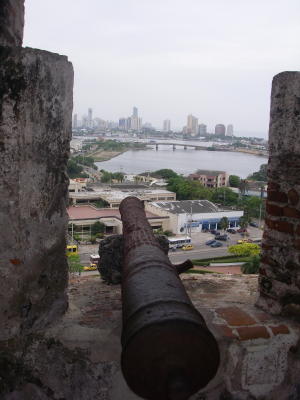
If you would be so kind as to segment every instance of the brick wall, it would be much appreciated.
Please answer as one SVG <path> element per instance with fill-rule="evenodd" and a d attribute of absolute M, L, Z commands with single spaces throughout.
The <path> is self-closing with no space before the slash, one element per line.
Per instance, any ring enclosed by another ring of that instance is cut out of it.
<path fill-rule="evenodd" d="M 268 194 L 267 198 L 265 228 L 262 246 L 263 250 L 259 281 L 260 287 L 260 295 L 257 305 L 272 313 L 300 317 L 300 187 L 300 72 L 283 72 L 274 77 L 272 88 L 270 122 L 269 139 L 270 155 L 268 167 Z"/>

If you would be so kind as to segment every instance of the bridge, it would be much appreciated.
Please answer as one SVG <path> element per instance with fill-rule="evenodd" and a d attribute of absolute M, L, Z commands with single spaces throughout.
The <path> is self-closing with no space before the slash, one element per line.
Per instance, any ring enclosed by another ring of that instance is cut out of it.
<path fill-rule="evenodd" d="M 196 150 L 207 150 L 207 147 L 203 146 L 196 145 L 192 144 L 184 144 L 168 142 L 166 143 L 152 143 L 148 142 L 147 145 L 154 146 L 155 146 L 156 150 L 158 150 L 159 146 L 171 146 L 173 147 L 173 151 L 176 150 L 177 147 L 183 147 L 185 151 L 188 148 L 192 148 Z"/>

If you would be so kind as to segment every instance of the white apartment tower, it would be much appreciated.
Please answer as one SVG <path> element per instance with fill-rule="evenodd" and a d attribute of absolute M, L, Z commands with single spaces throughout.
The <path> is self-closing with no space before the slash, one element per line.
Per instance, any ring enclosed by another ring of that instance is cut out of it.
<path fill-rule="evenodd" d="M 198 133 L 198 119 L 191 114 L 187 116 L 187 133 L 191 134 L 192 136 L 196 136 Z"/>
<path fill-rule="evenodd" d="M 227 126 L 226 135 L 227 136 L 233 136 L 234 129 L 232 124 L 230 124 Z"/>
<path fill-rule="evenodd" d="M 92 116 L 93 112 L 92 108 L 88 108 L 88 118 L 87 122 L 88 128 L 92 128 L 93 126 L 93 120 Z"/>
<path fill-rule="evenodd" d="M 77 114 L 74 114 L 73 119 L 73 127 L 75 130 L 78 126 Z"/>
<path fill-rule="evenodd" d="M 170 132 L 171 128 L 171 121 L 168 119 L 167 119 L 163 121 L 163 131 L 168 132 Z"/>

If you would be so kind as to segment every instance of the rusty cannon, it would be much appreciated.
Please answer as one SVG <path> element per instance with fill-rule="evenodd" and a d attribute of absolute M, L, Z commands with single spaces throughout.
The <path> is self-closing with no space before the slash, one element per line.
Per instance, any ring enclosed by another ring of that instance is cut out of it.
<path fill-rule="evenodd" d="M 122 279 L 122 295 L 123 313 L 122 346 L 121 365 L 123 374 L 128 385 L 136 394 L 143 398 L 151 400 L 184 400 L 205 386 L 216 374 L 220 360 L 219 349 L 215 338 L 208 329 L 202 316 L 193 306 L 180 279 L 177 271 L 159 245 L 146 218 L 143 202 L 134 197 L 127 197 L 120 203 L 120 209 L 123 225 L 124 247 L 124 255 Z"/>

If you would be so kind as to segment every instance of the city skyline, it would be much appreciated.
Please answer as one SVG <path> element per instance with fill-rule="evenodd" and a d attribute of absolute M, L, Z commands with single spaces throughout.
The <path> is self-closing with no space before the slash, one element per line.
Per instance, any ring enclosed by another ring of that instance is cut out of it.
<path fill-rule="evenodd" d="M 135 105 L 132 109 L 133 111 L 131 116 L 127 117 L 119 117 L 117 121 L 107 120 L 98 117 L 92 118 L 93 110 L 90 106 L 88 109 L 88 113 L 82 115 L 80 120 L 77 113 L 73 113 L 72 120 L 72 126 L 74 129 L 79 128 L 91 128 L 114 129 L 116 128 L 122 131 L 139 131 L 143 128 L 148 128 L 164 132 L 171 132 L 171 119 L 163 119 L 161 127 L 155 127 L 149 122 L 142 123 L 142 118 L 139 117 L 138 113 L 138 109 Z M 213 134 L 219 134 L 222 136 L 234 136 L 234 129 L 233 124 L 228 124 L 227 128 L 222 124 L 217 124 L 210 129 L 207 129 L 207 125 L 198 122 L 198 119 L 191 114 L 187 115 L 187 124 L 180 129 L 174 131 L 180 132 L 194 136 L 204 136 L 208 133 Z M 219 125 L 223 127 L 222 132 L 217 132 Z"/>
<path fill-rule="evenodd" d="M 26 8 L 24 45 L 48 50 L 67 55 L 74 66 L 75 74 L 74 101 L 74 113 L 81 114 L 92 104 L 95 115 L 105 116 L 107 120 L 116 120 L 133 104 L 137 104 L 143 111 L 143 121 L 151 121 L 154 126 L 161 127 L 165 118 L 171 119 L 174 131 L 186 124 L 186 115 L 195 115 L 212 129 L 217 121 L 234 121 L 236 131 L 250 131 L 266 138 L 268 129 L 271 83 L 273 76 L 282 71 L 298 69 L 300 54 L 300 30 L 298 19 L 300 12 L 299 0 L 284 0 L 243 2 L 214 0 L 208 2 L 169 0 L 148 2 L 144 0 L 115 1 L 111 4 L 90 0 L 88 8 L 83 0 L 59 2 L 55 0 L 50 1 L 26 0 Z"/>

